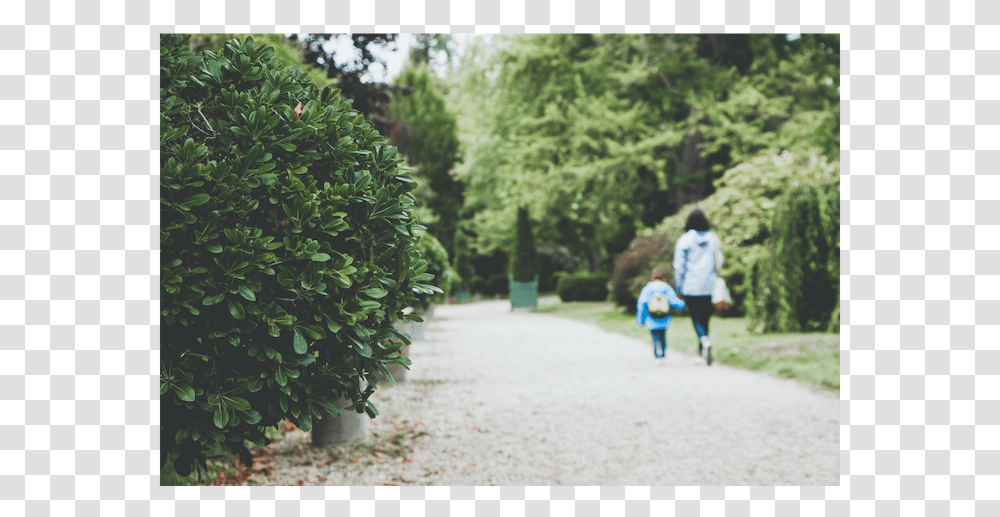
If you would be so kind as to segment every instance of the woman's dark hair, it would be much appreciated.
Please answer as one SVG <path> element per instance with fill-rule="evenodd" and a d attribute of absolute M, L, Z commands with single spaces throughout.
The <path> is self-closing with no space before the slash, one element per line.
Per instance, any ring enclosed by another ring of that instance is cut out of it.
<path fill-rule="evenodd" d="M 689 215 L 686 222 L 686 230 L 707 231 L 710 229 L 710 224 L 704 212 L 699 208 L 694 208 Z"/>

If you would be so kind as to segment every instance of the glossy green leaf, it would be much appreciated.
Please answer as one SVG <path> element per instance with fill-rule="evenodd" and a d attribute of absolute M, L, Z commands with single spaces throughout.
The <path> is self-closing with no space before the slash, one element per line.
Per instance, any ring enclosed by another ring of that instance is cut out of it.
<path fill-rule="evenodd" d="M 182 400 L 186 402 L 191 402 L 195 400 L 195 390 L 191 386 L 183 385 L 174 385 L 173 389 L 176 395 Z"/>
<path fill-rule="evenodd" d="M 199 206 L 208 202 L 211 198 L 210 194 L 203 193 L 199 193 L 189 198 L 185 204 L 190 207 Z"/>
<path fill-rule="evenodd" d="M 255 301 L 256 297 L 254 293 L 250 290 L 248 286 L 244 284 L 239 287 L 239 294 L 244 298 L 250 301 Z"/>
<path fill-rule="evenodd" d="M 245 319 L 245 312 L 244 308 L 240 302 L 234 302 L 228 298 L 226 298 L 227 307 L 234 318 L 239 319 Z"/>
<path fill-rule="evenodd" d="M 221 406 L 217 406 L 213 414 L 213 421 L 216 427 L 223 429 L 229 422 L 229 416 L 228 411 L 224 410 Z"/>
<path fill-rule="evenodd" d="M 381 298 L 387 295 L 388 291 L 384 289 L 378 288 L 370 288 L 360 291 L 373 298 Z"/>
<path fill-rule="evenodd" d="M 308 345 L 305 338 L 301 332 L 296 328 L 293 333 L 294 334 L 293 341 L 293 348 L 296 353 L 301 354 L 305 354 L 308 349 Z"/>

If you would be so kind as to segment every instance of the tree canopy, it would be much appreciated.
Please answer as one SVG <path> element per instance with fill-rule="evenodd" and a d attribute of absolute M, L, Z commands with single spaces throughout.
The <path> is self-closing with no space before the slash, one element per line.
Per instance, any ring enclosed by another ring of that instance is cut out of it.
<path fill-rule="evenodd" d="M 839 44 L 838 35 L 804 35 L 795 40 L 782 35 L 560 34 L 499 38 L 492 58 L 462 64 L 468 70 L 456 80 L 475 127 L 464 135 L 469 145 L 469 160 L 459 168 L 459 178 L 466 186 L 467 227 L 476 235 L 476 248 L 483 254 L 511 247 L 513 236 L 509 229 L 518 205 L 525 204 L 538 222 L 536 236 L 542 244 L 565 247 L 592 271 L 608 270 L 615 255 L 626 249 L 639 230 L 654 225 L 684 205 L 703 199 L 714 191 L 713 182 L 728 169 L 773 150 L 807 151 L 834 157 L 839 147 Z"/>

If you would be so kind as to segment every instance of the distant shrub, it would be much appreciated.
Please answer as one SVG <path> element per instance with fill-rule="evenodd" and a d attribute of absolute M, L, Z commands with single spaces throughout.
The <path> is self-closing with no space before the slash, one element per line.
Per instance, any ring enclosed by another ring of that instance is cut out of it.
<path fill-rule="evenodd" d="M 649 280 L 652 268 L 658 265 L 667 268 L 668 274 L 668 283 L 673 285 L 673 275 L 672 258 L 676 239 L 673 232 L 661 232 L 637 237 L 629 249 L 621 253 L 615 258 L 613 271 L 610 283 L 611 287 L 611 298 L 614 303 L 628 311 L 635 311 L 639 293 Z"/>
<path fill-rule="evenodd" d="M 422 293 L 417 295 L 417 299 L 413 305 L 417 310 L 427 309 L 431 304 L 442 303 L 452 290 L 452 285 L 456 280 L 457 275 L 452 268 L 447 251 L 435 236 L 425 230 L 419 230 L 414 232 L 417 238 L 417 249 L 422 259 L 427 261 L 427 273 L 434 275 L 434 279 L 428 282 L 440 289 L 442 293 Z"/>
<path fill-rule="evenodd" d="M 501 250 L 494 250 L 490 255 L 476 255 L 472 260 L 476 276 L 472 291 L 488 296 L 509 294 L 509 254 Z"/>
<path fill-rule="evenodd" d="M 556 290 L 559 275 L 574 271 L 577 265 L 571 254 L 567 248 L 563 246 L 538 248 L 538 254 L 540 271 L 539 276 L 539 292 L 547 292 Z"/>
<path fill-rule="evenodd" d="M 560 274 L 556 289 L 558 295 L 563 302 L 580 301 L 605 301 L 608 296 L 608 279 L 606 275 L 601 273 L 583 272 Z"/>

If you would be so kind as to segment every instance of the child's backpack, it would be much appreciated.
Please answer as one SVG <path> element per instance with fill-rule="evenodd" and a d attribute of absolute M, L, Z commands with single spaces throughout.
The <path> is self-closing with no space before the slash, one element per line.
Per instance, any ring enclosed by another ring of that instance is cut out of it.
<path fill-rule="evenodd" d="M 669 300 L 665 294 L 661 293 L 658 293 L 653 295 L 647 303 L 648 311 L 651 317 L 658 319 L 668 316 L 670 308 Z"/>

